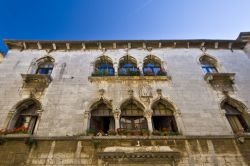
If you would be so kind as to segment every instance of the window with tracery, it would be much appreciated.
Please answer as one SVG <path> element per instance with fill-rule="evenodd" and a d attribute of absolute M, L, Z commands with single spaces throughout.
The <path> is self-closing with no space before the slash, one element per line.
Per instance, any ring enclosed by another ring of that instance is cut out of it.
<path fill-rule="evenodd" d="M 112 60 L 107 56 L 104 55 L 100 57 L 96 60 L 94 68 L 94 73 L 93 71 L 92 76 L 114 76 L 114 74 L 115 74 Z"/>
<path fill-rule="evenodd" d="M 245 132 L 249 130 L 249 127 L 246 122 L 241 112 L 236 108 L 232 106 L 227 103 L 224 103 L 222 107 L 225 111 L 226 116 L 229 122 L 234 133 L 243 132 Z"/>
<path fill-rule="evenodd" d="M 118 75 L 123 76 L 138 76 L 140 75 L 140 71 L 138 67 L 137 68 L 137 63 L 136 59 L 128 55 L 123 57 L 122 57 L 119 62 L 119 64 Z"/>
<path fill-rule="evenodd" d="M 201 67 L 203 71 L 205 74 L 208 73 L 217 73 L 218 71 L 216 67 L 217 61 L 213 58 L 206 55 L 202 56 L 200 59 Z"/>
<path fill-rule="evenodd" d="M 174 115 L 173 114 L 173 109 L 162 101 L 163 100 L 160 100 L 155 103 L 154 103 L 152 107 L 153 113 L 152 118 L 153 126 L 154 130 L 163 131 L 174 132 L 178 132 L 178 130 Z"/>
<path fill-rule="evenodd" d="M 143 115 L 143 109 L 139 106 L 131 99 L 131 100 L 127 102 L 128 103 L 122 105 L 121 110 L 120 127 L 126 129 L 134 130 L 141 129 L 146 129 L 148 128 L 147 124 L 147 120 L 146 119 Z"/>
<path fill-rule="evenodd" d="M 107 105 L 107 104 L 102 101 L 101 101 L 96 104 L 92 106 L 90 124 L 90 129 L 95 130 L 93 131 L 99 132 L 108 133 L 109 130 L 113 130 L 115 129 L 115 125 L 114 118 L 112 112 L 112 108 Z"/>
<path fill-rule="evenodd" d="M 164 69 L 162 68 L 161 64 L 161 60 L 158 58 L 152 55 L 147 56 L 144 60 L 143 67 L 143 72 L 145 76 L 165 75 L 166 75 L 166 73 Z"/>
<path fill-rule="evenodd" d="M 9 129 L 13 130 L 14 131 L 21 131 L 26 132 L 32 134 L 34 131 L 38 116 L 38 115 L 37 111 L 41 109 L 40 105 L 31 99 L 20 104 L 16 109 L 16 111 L 12 118 L 12 119 L 9 125 Z"/>
<path fill-rule="evenodd" d="M 54 67 L 54 60 L 52 58 L 48 57 L 45 57 L 43 58 L 39 60 L 38 60 L 37 64 L 38 62 L 38 68 L 37 66 L 36 74 L 42 74 L 49 75 L 51 74 Z"/>

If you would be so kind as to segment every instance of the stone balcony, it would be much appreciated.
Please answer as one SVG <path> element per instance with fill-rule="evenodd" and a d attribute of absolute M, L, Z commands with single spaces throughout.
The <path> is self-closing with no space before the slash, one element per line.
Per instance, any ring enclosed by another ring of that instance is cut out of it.
<path fill-rule="evenodd" d="M 235 74 L 236 73 L 208 73 L 204 76 L 204 80 L 211 84 L 211 85 L 215 90 L 224 91 L 232 91 L 234 90 L 232 85 L 234 84 Z"/>

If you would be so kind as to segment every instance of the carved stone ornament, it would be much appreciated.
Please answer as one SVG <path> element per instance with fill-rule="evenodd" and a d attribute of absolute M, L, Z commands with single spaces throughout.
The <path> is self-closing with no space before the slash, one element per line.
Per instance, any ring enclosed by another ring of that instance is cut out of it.
<path fill-rule="evenodd" d="M 131 89 L 128 90 L 129 97 L 133 97 L 134 93 L 133 95 L 134 91 Z"/>
<path fill-rule="evenodd" d="M 119 109 L 115 109 L 113 112 L 114 118 L 115 118 L 119 119 L 121 114 L 121 111 Z"/>
<path fill-rule="evenodd" d="M 102 98 L 104 96 L 105 90 L 104 89 L 100 89 L 99 92 L 99 94 Z"/>
<path fill-rule="evenodd" d="M 150 85 L 145 84 L 140 86 L 139 87 L 139 94 L 140 98 L 147 97 L 152 97 L 152 89 Z"/>

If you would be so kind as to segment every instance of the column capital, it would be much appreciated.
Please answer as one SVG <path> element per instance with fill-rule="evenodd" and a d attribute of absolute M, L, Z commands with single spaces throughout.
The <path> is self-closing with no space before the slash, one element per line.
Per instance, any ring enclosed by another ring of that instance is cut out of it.
<path fill-rule="evenodd" d="M 85 111 L 84 113 L 84 117 L 85 119 L 89 119 L 91 115 L 90 111 Z"/>
<path fill-rule="evenodd" d="M 115 119 L 119 119 L 121 114 L 121 113 L 120 109 L 117 109 L 113 110 L 112 114 L 113 113 Z"/>

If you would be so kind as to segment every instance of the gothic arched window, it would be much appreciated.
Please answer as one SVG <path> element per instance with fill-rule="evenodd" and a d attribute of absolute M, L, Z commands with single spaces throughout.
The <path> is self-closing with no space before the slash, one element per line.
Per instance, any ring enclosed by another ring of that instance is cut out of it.
<path fill-rule="evenodd" d="M 100 57 L 95 61 L 94 72 L 92 75 L 93 76 L 114 76 L 114 69 L 112 60 L 107 56 L 104 55 Z"/>
<path fill-rule="evenodd" d="M 123 57 L 122 57 L 119 62 L 119 68 L 118 75 L 123 76 L 138 76 L 140 75 L 140 71 L 138 67 L 137 68 L 137 63 L 136 59 L 131 56 L 127 55 Z"/>
<path fill-rule="evenodd" d="M 149 76 L 162 75 L 166 75 L 166 73 L 164 69 L 162 68 L 161 64 L 161 60 L 157 57 L 152 55 L 148 55 L 144 60 L 143 67 L 143 72 L 145 76 Z"/>
<path fill-rule="evenodd" d="M 225 110 L 225 114 L 229 122 L 234 133 L 243 132 L 245 132 L 249 130 L 249 127 L 242 113 L 236 108 L 226 102 L 222 106 L 222 110 L 223 108 Z"/>
<path fill-rule="evenodd" d="M 201 57 L 200 58 L 201 67 L 203 71 L 205 74 L 208 73 L 216 73 L 218 72 L 217 67 L 217 63 L 216 59 L 213 58 L 207 55 L 204 55 Z"/>
<path fill-rule="evenodd" d="M 44 74 L 49 75 L 51 74 L 54 67 L 54 59 L 52 58 L 47 56 L 47 57 L 42 58 L 37 61 L 37 65 L 38 65 L 37 67 L 36 74 Z"/>
<path fill-rule="evenodd" d="M 148 128 L 147 124 L 147 120 L 146 119 L 143 115 L 143 106 L 138 102 L 133 99 L 129 99 L 129 100 L 122 104 L 121 109 L 120 127 L 126 129 L 133 130 L 142 129 L 146 129 Z"/>
<path fill-rule="evenodd" d="M 105 103 L 103 99 L 101 99 L 101 100 L 93 105 L 92 104 L 91 111 L 90 128 L 91 129 L 97 132 L 109 133 L 107 132 L 110 130 L 114 130 L 115 128 L 115 124 L 111 106 L 106 103 Z"/>
<path fill-rule="evenodd" d="M 34 99 L 30 99 L 23 102 L 16 107 L 16 110 L 9 124 L 8 130 L 9 129 L 15 131 L 21 131 L 33 134 L 38 116 L 37 110 L 41 110 L 41 106 L 39 102 L 32 100 Z"/>
<path fill-rule="evenodd" d="M 168 102 L 162 99 L 161 99 L 157 101 L 152 105 L 153 114 L 152 116 L 153 128 L 154 130 L 163 131 L 174 132 L 178 132 L 178 130 L 177 126 L 173 112 L 174 112 L 174 109 L 172 105 Z"/>

